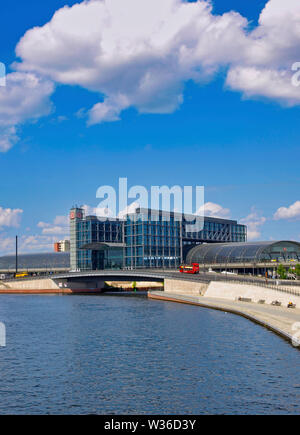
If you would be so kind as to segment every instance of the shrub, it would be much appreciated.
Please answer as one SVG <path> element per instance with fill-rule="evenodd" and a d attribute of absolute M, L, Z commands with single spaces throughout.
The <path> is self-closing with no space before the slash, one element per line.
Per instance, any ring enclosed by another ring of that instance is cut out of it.
<path fill-rule="evenodd" d="M 285 267 L 283 265 L 279 265 L 277 270 L 278 276 L 279 274 L 280 279 L 286 279 L 287 277 L 287 275 Z"/>

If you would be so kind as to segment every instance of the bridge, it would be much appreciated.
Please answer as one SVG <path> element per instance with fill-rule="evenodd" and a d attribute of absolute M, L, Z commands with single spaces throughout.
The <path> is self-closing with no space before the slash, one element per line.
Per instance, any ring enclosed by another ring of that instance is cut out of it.
<path fill-rule="evenodd" d="M 183 274 L 176 270 L 164 269 L 137 269 L 133 270 L 107 270 L 83 272 L 68 272 L 16 279 L 11 279 L 0 281 L 0 291 L 8 288 L 19 290 L 41 290 L 49 292 L 58 293 L 101 292 L 106 288 L 106 281 L 129 282 L 156 282 L 163 283 L 165 291 L 172 291 L 183 290 L 188 293 L 196 291 L 199 295 L 211 282 L 223 282 L 261 286 L 266 288 L 279 290 L 283 285 L 288 292 L 290 288 L 296 288 L 300 292 L 300 282 L 290 281 L 279 282 L 271 279 L 267 280 L 263 278 L 238 275 L 230 275 L 212 272 L 201 272 L 198 274 Z"/>
<path fill-rule="evenodd" d="M 170 289 L 170 283 L 175 283 L 179 289 L 182 285 L 188 290 L 194 289 L 196 284 L 197 292 L 203 284 L 209 285 L 211 278 L 208 274 L 194 275 L 182 274 L 176 270 L 103 270 L 101 271 L 79 272 L 71 272 L 45 275 L 45 276 L 26 277 L 15 279 L 12 278 L 0 281 L 0 293 L 8 292 L 9 289 L 13 290 L 36 293 L 40 292 L 51 293 L 72 293 L 101 292 L 106 288 L 105 284 L 107 281 L 128 282 L 159 282 L 164 284 L 164 287 Z"/>
<path fill-rule="evenodd" d="M 218 272 L 225 271 L 230 271 L 242 274 L 255 275 L 259 273 L 264 275 L 266 270 L 276 271 L 280 263 L 287 269 L 295 265 L 297 263 L 291 261 L 271 262 L 259 262 L 231 262 L 214 264 L 216 263 L 199 263 L 200 271 L 204 273 L 209 271 L 209 270 Z M 56 276 L 66 276 L 70 277 L 83 276 L 106 276 L 111 274 L 112 270 L 83 272 L 70 272 L 70 268 L 66 266 L 61 267 L 56 265 L 57 266 L 27 267 L 18 267 L 18 273 L 26 273 L 31 276 L 52 274 Z M 141 276 L 145 277 L 148 275 L 153 278 L 162 273 L 164 277 L 167 274 L 179 274 L 178 270 L 166 269 L 135 269 L 130 271 L 126 270 L 117 270 L 113 271 L 113 276 L 122 276 L 124 275 L 137 277 Z M 0 274 L 9 275 L 13 276 L 15 273 L 15 267 L 4 268 L 0 266 Z"/>

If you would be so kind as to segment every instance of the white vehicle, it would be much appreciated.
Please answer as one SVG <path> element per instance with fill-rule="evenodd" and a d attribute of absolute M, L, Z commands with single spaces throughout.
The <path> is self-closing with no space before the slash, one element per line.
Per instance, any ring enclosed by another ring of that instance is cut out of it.
<path fill-rule="evenodd" d="M 237 273 L 225 271 L 220 272 L 223 274 L 232 275 L 237 275 Z"/>

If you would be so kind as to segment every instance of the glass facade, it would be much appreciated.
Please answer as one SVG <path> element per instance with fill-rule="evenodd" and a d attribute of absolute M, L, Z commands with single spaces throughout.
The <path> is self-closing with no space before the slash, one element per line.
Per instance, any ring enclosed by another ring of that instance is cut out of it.
<path fill-rule="evenodd" d="M 168 221 L 163 219 L 163 214 L 158 214 L 154 220 L 149 210 L 145 210 L 135 215 L 129 215 L 125 223 L 125 263 L 126 267 L 135 268 L 139 267 L 152 268 L 174 268 L 179 266 L 181 262 L 182 254 L 181 232 L 182 228 L 181 222 L 176 221 L 172 215 Z"/>
<path fill-rule="evenodd" d="M 200 264 L 211 264 L 256 263 L 263 263 L 275 261 L 278 262 L 284 262 L 293 260 L 296 261 L 300 261 L 300 243 L 294 242 L 256 242 L 242 243 L 212 244 L 206 244 L 195 247 L 188 252 L 187 257 L 187 262 L 191 263 L 196 262 Z"/>
<path fill-rule="evenodd" d="M 245 242 L 247 238 L 247 227 L 244 225 L 240 225 L 235 221 L 213 218 L 205 218 L 189 216 L 188 220 L 183 216 L 175 213 L 157 212 L 146 209 L 137 209 L 135 214 L 128 215 L 124 225 L 125 249 L 125 266 L 131 268 L 177 268 L 183 261 L 185 256 L 185 252 L 197 244 L 208 242 L 217 242 L 221 241 L 232 242 Z"/>
<path fill-rule="evenodd" d="M 221 219 L 215 218 L 210 218 L 206 217 L 202 219 L 203 221 L 203 229 L 200 231 L 189 231 L 189 224 L 183 220 L 183 226 L 182 233 L 183 241 L 191 244 L 198 241 L 202 243 L 205 242 L 245 242 L 247 239 L 247 226 L 239 224 L 235 221 Z"/>
<path fill-rule="evenodd" d="M 71 255 L 71 270 L 100 270 L 108 268 L 123 268 L 123 247 L 117 246 L 123 243 L 123 221 L 116 219 L 99 220 L 96 216 L 89 216 L 85 217 L 83 209 L 77 208 L 71 210 L 70 217 L 70 233 Z M 84 249 L 84 245 L 96 244 L 96 249 Z M 107 245 L 107 243 L 112 245 Z"/>
<path fill-rule="evenodd" d="M 178 268 L 185 258 L 185 253 L 195 245 L 206 242 L 245 242 L 247 237 L 247 229 L 245 225 L 240 225 L 235 221 L 213 218 L 204 218 L 191 216 L 187 218 L 180 214 L 157 211 L 139 208 L 133 214 L 129 214 L 124 220 L 116 219 L 100 220 L 95 216 L 84 216 L 84 209 L 78 208 L 71 209 L 70 219 L 71 270 L 99 270 L 107 268 L 123 267 L 130 268 Z"/>

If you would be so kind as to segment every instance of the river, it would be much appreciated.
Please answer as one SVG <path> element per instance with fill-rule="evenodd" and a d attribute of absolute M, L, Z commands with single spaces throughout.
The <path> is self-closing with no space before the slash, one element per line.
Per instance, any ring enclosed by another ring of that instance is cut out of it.
<path fill-rule="evenodd" d="M 0 321 L 5 323 L 7 332 L 7 346 L 0 349 L 0 414 L 223 414 L 300 414 L 300 352 L 275 334 L 241 317 L 198 307 L 151 300 L 141 297 L 89 296 L 12 296 L 0 295 Z"/>

